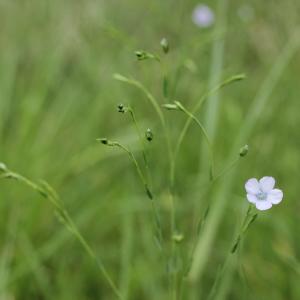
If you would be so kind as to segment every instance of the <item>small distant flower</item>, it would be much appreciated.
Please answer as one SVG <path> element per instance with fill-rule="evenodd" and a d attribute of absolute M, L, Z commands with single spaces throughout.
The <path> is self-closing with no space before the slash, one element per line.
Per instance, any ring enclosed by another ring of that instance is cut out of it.
<path fill-rule="evenodd" d="M 195 24 L 200 27 L 209 27 L 213 24 L 215 20 L 215 16 L 213 11 L 206 5 L 202 4 L 200 4 L 195 7 L 195 8 L 192 15 L 192 19 Z"/>
<path fill-rule="evenodd" d="M 275 178 L 267 176 L 260 179 L 259 181 L 255 178 L 250 179 L 246 182 L 245 187 L 247 194 L 247 198 L 249 202 L 255 204 L 258 210 L 267 210 L 271 208 L 275 204 L 279 204 L 282 200 L 283 196 L 283 192 L 279 189 L 274 189 L 275 183 Z"/>

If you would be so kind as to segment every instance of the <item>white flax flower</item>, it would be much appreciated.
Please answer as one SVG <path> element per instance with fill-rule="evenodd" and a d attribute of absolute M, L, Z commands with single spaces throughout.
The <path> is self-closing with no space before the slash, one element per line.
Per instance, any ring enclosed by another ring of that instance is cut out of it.
<path fill-rule="evenodd" d="M 274 189 L 275 183 L 275 178 L 267 176 L 260 179 L 259 181 L 255 178 L 250 179 L 246 182 L 245 187 L 247 194 L 247 198 L 249 202 L 254 204 L 258 210 L 267 210 L 271 208 L 275 204 L 279 204 L 282 200 L 283 196 L 283 192 L 279 189 Z"/>
<path fill-rule="evenodd" d="M 199 27 L 201 27 L 203 28 L 212 26 L 215 20 L 215 16 L 214 13 L 211 8 L 204 4 L 198 4 L 195 8 L 192 14 L 192 19 L 195 24 Z"/>

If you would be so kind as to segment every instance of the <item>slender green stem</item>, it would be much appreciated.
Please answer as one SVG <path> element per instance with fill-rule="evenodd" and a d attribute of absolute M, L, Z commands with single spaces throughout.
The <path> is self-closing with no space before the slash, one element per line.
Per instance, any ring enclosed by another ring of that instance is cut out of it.
<path fill-rule="evenodd" d="M 145 139 L 144 139 L 141 131 L 137 120 L 135 116 L 135 114 L 132 108 L 130 107 L 128 107 L 128 112 L 130 113 L 132 120 L 134 124 L 140 141 L 142 152 L 144 162 L 147 173 L 148 180 L 149 179 L 150 179 L 149 162 L 148 164 L 147 154 L 146 150 Z"/>
<path fill-rule="evenodd" d="M 142 91 L 147 97 L 151 104 L 152 104 L 158 115 L 162 124 L 165 125 L 165 119 L 161 109 L 153 95 L 138 81 L 133 79 L 130 79 L 120 74 L 114 74 L 114 78 L 117 80 L 130 84 L 136 87 Z"/>
<path fill-rule="evenodd" d="M 240 156 L 234 160 L 227 166 L 217 174 L 214 176 L 213 180 L 209 180 L 211 181 L 205 183 L 202 185 L 200 185 L 200 188 L 205 187 L 211 186 L 212 185 L 221 178 L 229 172 L 237 165 L 241 158 Z"/>
<path fill-rule="evenodd" d="M 170 170 L 169 174 L 170 186 L 170 195 L 171 211 L 170 216 L 171 222 L 171 240 L 172 244 L 171 251 L 171 258 L 173 258 L 175 254 L 175 247 L 174 242 L 172 239 L 173 234 L 175 233 L 176 221 L 175 202 L 173 194 L 174 183 L 172 174 L 174 169 L 174 156 L 173 151 L 171 145 L 170 137 L 168 129 L 164 115 L 158 102 L 154 96 L 138 81 L 131 79 L 119 74 L 114 74 L 114 78 L 123 82 L 133 85 L 139 89 L 145 94 L 147 98 L 154 108 L 160 120 L 164 133 L 166 141 L 168 154 L 170 163 Z"/>
<path fill-rule="evenodd" d="M 154 217 L 154 221 L 156 228 L 158 239 L 158 245 L 160 249 L 161 251 L 162 249 L 162 244 L 163 240 L 162 227 L 160 218 L 156 203 L 155 202 L 153 199 L 151 202 L 151 204 Z"/>
<path fill-rule="evenodd" d="M 226 86 L 230 84 L 244 79 L 245 75 L 241 74 L 239 75 L 235 75 L 227 79 L 223 82 L 213 89 L 205 93 L 199 100 L 194 107 L 191 113 L 193 115 L 199 111 L 199 110 L 207 99 L 212 95 L 216 93 L 221 89 Z M 190 115 L 189 117 L 186 121 L 181 131 L 175 147 L 173 165 L 172 164 L 171 176 L 171 180 L 173 183 L 175 179 L 176 167 L 177 157 L 182 144 L 185 136 L 191 123 L 193 119 Z"/>
<path fill-rule="evenodd" d="M 168 99 L 169 95 L 169 83 L 167 73 L 166 63 L 165 65 L 164 61 L 160 61 L 161 70 L 163 83 L 162 86 L 163 95 L 165 99 Z"/>
<path fill-rule="evenodd" d="M 146 87 L 138 81 L 133 79 L 130 79 L 124 76 L 119 74 L 114 74 L 114 78 L 118 80 L 132 85 L 136 87 L 142 91 L 150 102 L 154 108 L 159 118 L 163 128 L 166 141 L 168 154 L 169 156 L 170 163 L 172 166 L 173 158 L 173 153 L 169 134 L 165 118 L 160 106 L 158 102 L 154 96 L 148 91 Z M 170 173 L 171 175 L 171 170 Z"/>
<path fill-rule="evenodd" d="M 147 187 L 148 186 L 150 186 L 151 180 L 149 165 L 147 157 L 146 148 L 145 142 L 143 137 L 139 126 L 133 110 L 131 107 L 127 107 L 137 131 L 141 145 L 142 149 L 144 163 L 146 168 L 146 173 L 147 171 L 146 177 L 148 178 L 148 182 L 146 178 L 142 180 L 145 185 L 144 180 L 146 180 Z M 149 198 L 153 201 L 151 201 L 152 210 L 154 215 L 154 221 L 156 225 L 157 232 L 159 240 L 159 245 L 161 248 L 161 244 L 163 240 L 162 229 L 161 223 L 158 211 L 157 206 L 153 198 L 153 194 L 151 193 L 150 193 L 152 197 Z M 134 159 L 134 164 L 136 165 L 138 164 L 135 158 Z M 133 158 L 133 154 L 131 153 L 130 157 Z M 141 171 L 137 170 L 140 175 Z M 124 147 L 121 149 L 125 150 Z M 148 190 L 147 192 L 147 196 L 148 194 Z"/>
<path fill-rule="evenodd" d="M 203 135 L 208 146 L 210 155 L 211 165 L 210 179 L 213 180 L 214 178 L 214 157 L 212 144 L 204 127 L 195 115 L 186 109 L 180 102 L 176 101 L 175 102 L 175 103 L 181 111 L 185 113 L 191 120 L 195 121 L 195 122 L 199 127 L 202 132 Z"/>
<path fill-rule="evenodd" d="M 240 230 L 234 243 L 233 244 L 231 251 L 231 253 L 235 253 L 239 246 L 241 240 L 244 235 L 248 229 L 251 224 L 255 221 L 258 215 L 258 213 L 253 212 L 253 205 L 249 204 L 249 205 L 248 209 L 241 226 Z"/>
<path fill-rule="evenodd" d="M 232 257 L 237 251 L 241 241 L 244 236 L 250 225 L 254 222 L 258 215 L 255 211 L 254 213 L 252 209 L 253 206 L 250 203 L 249 206 L 239 229 L 237 237 L 235 238 L 229 253 L 228 253 L 224 262 L 221 268 L 216 277 L 209 295 L 208 298 L 210 300 L 214 299 L 214 296 L 217 290 L 218 285 L 228 266 Z"/>
<path fill-rule="evenodd" d="M 44 182 L 40 184 L 38 184 L 19 174 L 11 171 L 7 169 L 1 176 L 1 178 L 14 179 L 26 185 L 34 190 L 40 194 L 45 198 L 51 202 L 55 208 L 57 216 L 62 223 L 75 237 L 82 246 L 88 255 L 95 261 L 97 266 L 107 281 L 117 297 L 121 300 L 124 299 L 120 292 L 116 286 L 102 262 L 97 256 L 79 231 L 77 227 L 68 213 L 60 202 L 58 196 L 50 186 Z"/>
<path fill-rule="evenodd" d="M 222 177 L 226 174 L 240 161 L 241 157 L 239 155 L 239 157 L 235 159 L 232 163 L 223 169 L 219 174 L 215 175 L 214 179 L 209 182 L 203 185 L 203 188 L 209 186 L 213 184 Z M 189 272 L 191 267 L 192 261 L 196 248 L 197 240 L 195 240 L 193 245 L 192 250 L 190 254 L 190 260 L 189 258 L 190 263 L 189 263 L 185 273 L 185 277 Z M 202 218 L 201 219 L 201 223 L 200 228 L 196 231 L 198 232 L 201 230 L 204 223 L 209 212 L 209 206 L 208 206 Z M 246 218 L 243 223 L 243 227 L 245 223 Z M 200 187 L 201 190 L 202 186 L 202 184 Z M 250 205 L 249 208 L 251 208 Z M 197 235 L 198 236 L 199 232 Z"/>
<path fill-rule="evenodd" d="M 213 182 L 214 182 L 221 178 L 222 177 L 235 167 L 240 160 L 241 158 L 240 156 L 238 157 L 226 167 L 217 175 L 214 177 Z"/>
<path fill-rule="evenodd" d="M 137 160 L 132 152 L 126 147 L 118 142 L 114 142 L 110 141 L 106 145 L 113 147 L 117 147 L 121 149 L 126 152 L 129 156 L 134 165 L 143 185 L 145 189 L 146 194 L 149 198 L 151 201 L 152 208 L 154 216 L 154 220 L 158 237 L 160 249 L 162 247 L 163 237 L 162 232 L 162 228 L 160 219 L 156 205 L 156 204 L 153 198 L 153 194 L 151 191 L 147 180 L 143 173 L 141 168 Z"/>
<path fill-rule="evenodd" d="M 151 200 L 153 199 L 153 195 L 148 184 L 147 180 L 142 171 L 140 166 L 133 153 L 126 147 L 118 142 L 111 142 L 110 146 L 114 146 L 118 147 L 124 151 L 128 154 L 135 167 L 145 189 L 147 195 Z"/>
<path fill-rule="evenodd" d="M 117 142 L 113 142 L 114 145 L 121 148 L 122 149 L 128 154 L 134 164 L 142 182 L 145 188 L 147 196 L 150 198 L 153 212 L 154 213 L 154 217 L 155 223 L 160 245 L 160 247 L 163 240 L 162 232 L 162 228 L 159 215 L 157 209 L 156 205 L 153 199 L 153 193 L 150 191 L 149 186 L 145 177 L 143 174 L 141 169 L 135 157 L 131 151 L 127 148 L 121 144 Z"/>

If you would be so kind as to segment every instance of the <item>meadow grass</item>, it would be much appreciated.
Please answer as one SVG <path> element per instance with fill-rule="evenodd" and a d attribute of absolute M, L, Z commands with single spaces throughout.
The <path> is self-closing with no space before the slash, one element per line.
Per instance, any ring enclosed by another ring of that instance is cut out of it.
<path fill-rule="evenodd" d="M 2 0 L 0 4 L 0 160 L 9 168 L 0 172 L 0 300 L 19 299 L 152 299 L 300 299 L 299 216 L 298 184 L 300 159 L 299 150 L 299 82 L 300 54 L 299 21 L 300 6 L 297 0 L 263 2 L 259 1 L 215 0 L 208 3 L 216 14 L 216 24 L 203 30 L 191 22 L 191 15 L 197 1 L 139 1 L 135 0 L 117 1 L 18 1 Z M 284 192 L 283 203 L 260 214 L 250 227 L 253 215 L 248 214 L 244 183 L 248 178 L 273 175 Z M 145 60 L 137 59 L 136 50 L 155 55 Z M 118 147 L 107 147 L 96 141 L 106 137 Z M 163 37 L 169 42 L 169 51 L 165 54 L 160 43 Z M 247 143 L 250 153 L 240 158 L 239 151 Z M 154 135 L 150 143 L 144 136 L 149 127 Z M 121 102 L 129 110 L 124 114 L 117 111 Z M 166 110 L 162 104 L 175 104 L 176 110 Z"/>

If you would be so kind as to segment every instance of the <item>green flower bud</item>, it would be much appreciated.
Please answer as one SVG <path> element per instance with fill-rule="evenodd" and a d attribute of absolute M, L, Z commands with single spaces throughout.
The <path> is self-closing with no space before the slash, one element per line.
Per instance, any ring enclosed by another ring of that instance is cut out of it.
<path fill-rule="evenodd" d="M 185 110 L 182 104 L 180 104 L 182 103 L 178 101 L 174 101 L 174 103 L 176 106 L 178 110 L 185 111 Z"/>
<path fill-rule="evenodd" d="M 139 61 L 149 59 L 156 59 L 154 60 L 160 61 L 160 58 L 156 55 L 145 51 L 139 50 L 140 51 L 135 51 L 135 54 L 137 58 Z"/>
<path fill-rule="evenodd" d="M 102 143 L 102 144 L 107 145 L 109 142 L 107 138 L 101 138 L 99 139 L 96 140 Z"/>
<path fill-rule="evenodd" d="M 7 168 L 5 164 L 1 162 L 0 163 L 0 172 L 6 172 L 7 170 Z"/>
<path fill-rule="evenodd" d="M 123 113 L 125 113 L 125 108 L 123 104 L 118 104 L 118 108 L 117 106 L 118 110 L 118 112 Z"/>
<path fill-rule="evenodd" d="M 161 46 L 164 53 L 167 54 L 169 51 L 169 44 L 167 39 L 165 38 L 163 38 L 160 43 Z"/>
<path fill-rule="evenodd" d="M 142 60 L 146 58 L 146 53 L 143 51 L 135 51 L 135 54 L 138 60 Z"/>
<path fill-rule="evenodd" d="M 141 51 L 135 51 L 135 56 L 136 54 L 137 59 L 141 61 L 142 60 L 151 59 L 149 58 L 154 58 L 156 57 L 152 54 L 145 51 L 139 50 Z"/>
<path fill-rule="evenodd" d="M 249 150 L 249 146 L 247 145 L 243 146 L 241 149 L 240 147 L 240 152 L 239 153 L 240 157 L 243 157 L 247 155 Z"/>
<path fill-rule="evenodd" d="M 100 139 L 96 139 L 96 140 L 104 145 L 111 146 L 116 146 L 116 142 L 114 142 L 110 140 L 109 140 L 106 138 L 98 138 Z"/>
<path fill-rule="evenodd" d="M 145 134 L 146 139 L 150 142 L 153 140 L 153 134 L 151 130 L 151 129 L 148 128 Z"/>
<path fill-rule="evenodd" d="M 183 242 L 181 241 L 184 239 L 184 235 L 180 233 L 175 233 L 174 235 L 173 233 L 172 239 L 177 243 Z"/>
<path fill-rule="evenodd" d="M 176 104 L 172 104 L 168 103 L 169 104 L 163 104 L 162 107 L 168 110 L 179 110 L 177 105 Z"/>

